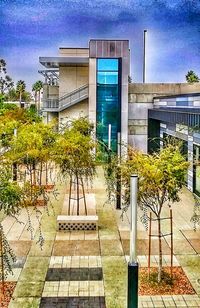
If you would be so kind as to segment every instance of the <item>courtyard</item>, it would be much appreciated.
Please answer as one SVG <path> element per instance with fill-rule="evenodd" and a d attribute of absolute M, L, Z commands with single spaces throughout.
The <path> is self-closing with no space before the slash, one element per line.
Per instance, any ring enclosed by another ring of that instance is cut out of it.
<path fill-rule="evenodd" d="M 22 211 L 18 219 L 26 224 L 18 223 L 14 218 L 6 217 L 2 223 L 7 238 L 17 258 L 13 266 L 13 275 L 8 275 L 7 280 L 17 282 L 9 307 L 49 307 L 90 307 L 125 308 L 127 304 L 127 263 L 129 259 L 129 239 L 130 229 L 128 213 L 124 214 L 122 219 L 121 210 L 116 210 L 113 204 L 106 203 L 107 199 L 103 170 L 99 166 L 92 190 L 95 195 L 97 213 L 99 220 L 97 231 L 58 231 L 56 219 L 61 212 L 67 188 L 65 183 L 57 183 L 59 194 L 58 200 L 53 200 L 53 207 L 49 215 L 41 208 L 41 226 L 44 237 L 44 244 L 42 251 L 36 240 L 31 240 L 30 233 L 27 229 L 28 222 L 25 211 Z M 200 273 L 200 230 L 194 231 L 193 226 L 190 220 L 193 213 L 194 200 L 192 195 L 185 187 L 181 194 L 181 201 L 173 206 L 174 252 L 174 266 L 181 266 L 188 278 L 195 292 L 193 295 L 152 295 L 139 296 L 139 307 L 200 307 L 200 285 L 199 281 Z M 147 267 L 148 241 L 148 234 L 142 223 L 138 219 L 138 261 L 140 267 Z M 167 236 L 163 243 L 163 255 L 164 266 L 170 265 L 170 250 Z M 151 267 L 157 266 L 158 260 L 157 243 L 152 240 L 152 246 Z M 38 233 L 38 220 L 33 215 L 34 236 Z M 169 227 L 167 223 L 162 227 L 167 231 Z"/>

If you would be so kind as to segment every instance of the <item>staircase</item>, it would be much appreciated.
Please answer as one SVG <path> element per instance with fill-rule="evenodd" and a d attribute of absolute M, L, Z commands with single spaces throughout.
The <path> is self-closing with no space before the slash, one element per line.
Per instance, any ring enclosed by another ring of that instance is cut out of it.
<path fill-rule="evenodd" d="M 62 111 L 88 98 L 89 92 L 89 88 L 88 84 L 87 84 L 63 96 L 58 99 L 52 98 L 54 99 L 47 99 L 43 101 L 43 109 L 44 111 L 48 111 L 57 112 Z"/>

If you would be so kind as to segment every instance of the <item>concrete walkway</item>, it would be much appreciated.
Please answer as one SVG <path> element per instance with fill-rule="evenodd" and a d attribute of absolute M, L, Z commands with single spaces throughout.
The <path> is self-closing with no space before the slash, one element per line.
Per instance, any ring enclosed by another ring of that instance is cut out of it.
<path fill-rule="evenodd" d="M 54 212 L 49 217 L 45 211 L 42 216 L 42 226 L 45 242 L 42 251 L 35 240 L 31 241 L 30 236 L 25 226 L 21 226 L 10 218 L 4 219 L 4 224 L 9 241 L 17 256 L 17 261 L 14 270 L 14 275 L 7 278 L 11 281 L 18 281 L 13 298 L 9 306 L 13 308 L 46 307 L 50 308 L 61 307 L 126 308 L 127 288 L 127 264 L 129 252 L 129 220 L 126 215 L 122 221 L 120 212 L 115 210 L 113 206 L 105 203 L 106 199 L 106 193 L 102 170 L 99 170 L 99 174 L 95 181 L 93 190 L 96 194 L 97 212 L 99 219 L 99 231 L 79 231 L 57 232 L 56 225 L 56 216 L 61 213 L 66 190 L 63 186 L 59 187 L 60 194 L 59 201 L 54 201 Z M 140 307 L 200 307 L 200 286 L 198 282 L 200 275 L 200 259 L 199 255 L 200 249 L 200 231 L 194 232 L 190 220 L 193 208 L 193 201 L 189 192 L 184 189 L 182 201 L 174 206 L 174 240 L 175 252 L 174 261 L 175 265 L 181 265 L 191 282 L 197 294 L 193 296 L 189 295 L 173 296 L 140 296 Z M 147 234 L 140 220 L 138 226 L 138 259 L 140 266 L 147 266 Z M 164 263 L 169 264 L 169 248 L 167 241 L 163 242 L 164 250 Z M 152 259 L 152 266 L 157 265 L 157 247 L 155 241 Z M 34 221 L 35 231 L 38 227 L 38 222 Z M 22 214 L 26 220 L 25 213 Z"/>

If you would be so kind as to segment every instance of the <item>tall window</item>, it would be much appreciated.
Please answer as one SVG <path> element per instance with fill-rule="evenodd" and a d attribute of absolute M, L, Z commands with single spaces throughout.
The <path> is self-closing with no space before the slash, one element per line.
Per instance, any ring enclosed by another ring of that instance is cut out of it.
<path fill-rule="evenodd" d="M 108 127 L 111 123 L 111 147 L 113 151 L 117 152 L 117 133 L 121 131 L 121 79 L 120 81 L 121 74 L 120 63 L 120 59 L 98 59 L 97 62 L 97 116 L 97 138 L 105 144 L 108 145 Z"/>

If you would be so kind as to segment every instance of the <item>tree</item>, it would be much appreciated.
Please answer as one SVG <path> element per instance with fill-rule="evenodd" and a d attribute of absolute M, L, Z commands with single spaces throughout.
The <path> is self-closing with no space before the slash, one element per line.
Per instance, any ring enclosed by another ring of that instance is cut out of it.
<path fill-rule="evenodd" d="M 1 161 L 0 168 L 0 212 L 5 215 L 14 216 L 18 215 L 21 207 L 21 199 L 22 191 L 20 187 L 16 182 L 11 182 L 12 174 L 11 170 L 10 165 L 6 163 Z M 2 283 L 2 293 L 4 296 L 4 287 L 5 279 L 8 273 L 12 273 L 12 264 L 15 260 L 15 255 L 10 247 L 3 230 L 2 224 L 0 222 L 0 265 L 1 263 L 0 272 L 0 280 Z"/>
<path fill-rule="evenodd" d="M 15 101 L 19 100 L 20 96 L 20 93 L 15 90 L 15 88 L 13 88 L 8 91 L 8 92 L 5 96 L 5 101 L 11 101 L 15 102 Z M 21 96 L 21 100 L 25 102 L 30 102 L 31 100 L 31 93 L 27 91 L 24 91 Z"/>
<path fill-rule="evenodd" d="M 37 106 L 37 109 L 39 112 L 40 108 L 40 99 L 41 101 L 40 95 L 41 97 L 41 91 L 43 87 L 43 85 L 42 81 L 39 80 L 35 82 L 32 87 L 32 91 L 34 91 L 35 95 L 35 102 Z M 37 98 L 38 96 L 38 100 Z"/>
<path fill-rule="evenodd" d="M 25 92 L 26 86 L 25 82 L 23 80 L 19 80 L 17 83 L 16 88 L 16 92 L 19 93 L 19 97 L 20 107 L 22 107 L 22 103 L 21 105 L 22 99 L 22 94 Z"/>
<path fill-rule="evenodd" d="M 93 179 L 95 172 L 95 155 L 94 153 L 95 143 L 91 135 L 93 127 L 85 117 L 81 117 L 71 122 L 64 128 L 62 132 L 58 137 L 55 144 L 54 153 L 55 160 L 59 166 L 62 173 L 65 177 L 70 179 L 70 193 L 72 186 L 72 182 L 76 182 L 77 210 L 77 215 L 79 215 L 79 185 L 81 185 L 83 189 L 83 193 L 85 208 L 86 212 L 86 203 L 84 191 L 84 182 L 90 183 Z M 69 199 L 71 196 L 71 192 L 70 194 Z"/>
<path fill-rule="evenodd" d="M 188 72 L 185 77 L 186 77 L 186 81 L 191 84 L 199 82 L 200 80 L 197 74 L 192 70 L 188 71 Z"/>
<path fill-rule="evenodd" d="M 0 93 L 1 95 L 6 93 L 6 92 L 12 88 L 13 88 L 14 84 L 11 77 L 8 74 L 7 76 L 6 63 L 4 59 L 0 59 Z"/>
<path fill-rule="evenodd" d="M 180 145 L 168 144 L 166 147 L 161 149 L 160 152 L 152 154 L 144 154 L 131 148 L 129 150 L 129 157 L 122 162 L 120 167 L 121 171 L 122 185 L 124 189 L 124 193 L 122 197 L 125 205 L 129 207 L 130 197 L 130 176 L 133 174 L 138 174 L 139 181 L 138 190 L 138 204 L 146 216 L 147 211 L 151 211 L 154 215 L 157 221 L 158 229 L 159 259 L 158 278 L 158 282 L 160 282 L 162 277 L 162 232 L 161 223 L 162 211 L 165 205 L 171 207 L 172 203 L 179 201 L 179 192 L 185 182 L 185 177 L 189 164 L 182 155 L 180 151 Z M 111 181 L 107 180 L 110 185 L 107 189 L 116 195 L 116 184 L 115 177 L 112 172 Z M 117 169 L 114 163 L 114 171 Z"/>

